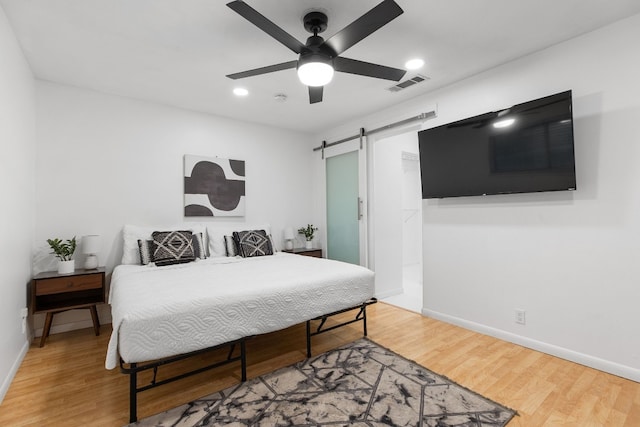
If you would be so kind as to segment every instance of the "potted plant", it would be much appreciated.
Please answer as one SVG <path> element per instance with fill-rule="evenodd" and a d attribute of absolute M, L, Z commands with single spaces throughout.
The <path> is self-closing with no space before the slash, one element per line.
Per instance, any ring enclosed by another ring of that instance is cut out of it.
<path fill-rule="evenodd" d="M 306 240 L 306 245 L 305 245 L 307 249 L 311 249 L 312 247 L 312 241 L 314 237 L 314 233 L 319 229 L 311 224 L 309 224 L 305 227 L 303 227 L 298 229 L 298 233 L 304 235 Z"/>
<path fill-rule="evenodd" d="M 76 236 L 70 239 L 65 242 L 57 238 L 53 239 L 46 239 L 53 252 L 50 252 L 59 259 L 58 264 L 58 274 L 66 274 L 73 273 L 75 269 L 75 263 L 72 257 L 76 248 Z"/>

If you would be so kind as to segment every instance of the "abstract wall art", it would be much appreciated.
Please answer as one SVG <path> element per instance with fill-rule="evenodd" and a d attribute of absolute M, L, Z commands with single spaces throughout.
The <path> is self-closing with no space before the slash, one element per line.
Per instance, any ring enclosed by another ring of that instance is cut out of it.
<path fill-rule="evenodd" d="M 220 158 L 213 158 L 190 155 L 184 155 L 184 217 L 212 217 L 231 216 L 236 217 L 245 215 L 245 161 Z"/>

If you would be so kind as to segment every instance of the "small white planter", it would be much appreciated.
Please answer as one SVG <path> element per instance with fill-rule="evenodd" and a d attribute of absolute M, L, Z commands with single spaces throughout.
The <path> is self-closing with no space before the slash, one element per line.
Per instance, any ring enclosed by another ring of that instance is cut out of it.
<path fill-rule="evenodd" d="M 74 272 L 75 268 L 75 260 L 71 260 L 67 261 L 58 261 L 58 273 L 61 274 L 69 274 Z"/>
<path fill-rule="evenodd" d="M 307 240 L 305 244 L 305 248 L 308 249 L 312 249 L 313 247 L 313 242 L 311 240 Z"/>

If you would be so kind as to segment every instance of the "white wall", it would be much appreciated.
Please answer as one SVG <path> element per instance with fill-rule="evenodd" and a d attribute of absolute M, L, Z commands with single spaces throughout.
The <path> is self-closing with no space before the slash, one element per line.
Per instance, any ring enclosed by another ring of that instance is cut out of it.
<path fill-rule="evenodd" d="M 35 93 L 33 76 L 17 42 L 4 12 L 0 6 L 0 126 L 0 196 L 2 202 L 0 232 L 4 243 L 0 247 L 0 258 L 2 262 L 0 270 L 0 403 L 4 397 L 22 359 L 28 348 L 28 337 L 22 328 L 22 322 L 19 316 L 20 309 L 26 307 L 27 285 L 31 276 L 31 245 L 33 241 L 35 192 L 34 182 L 35 166 Z"/>
<path fill-rule="evenodd" d="M 310 138 L 306 135 L 130 99 L 43 82 L 37 82 L 38 105 L 36 226 L 35 237 L 37 245 L 45 247 L 47 238 L 58 237 L 66 239 L 75 235 L 98 234 L 102 236 L 103 247 L 99 257 L 101 265 L 107 264 L 108 270 L 120 262 L 122 254 L 121 230 L 124 224 L 167 225 L 183 221 L 183 154 L 240 159 L 246 161 L 246 218 L 229 218 L 234 222 L 270 223 L 275 240 L 282 243 L 282 231 L 285 226 L 299 227 L 311 220 L 311 177 L 308 173 L 312 156 Z M 54 317 L 53 332 L 65 330 L 65 324 L 90 326 L 89 312 L 73 311 Z M 110 321 L 108 306 L 102 306 L 100 316 L 103 321 Z M 42 318 L 36 318 L 36 329 L 42 327 Z M 186 221 L 208 221 L 201 218 L 193 218 Z"/>
<path fill-rule="evenodd" d="M 431 127 L 569 89 L 573 90 L 576 151 L 577 191 L 432 200 L 423 202 L 424 307 L 423 313 L 535 348 L 636 380 L 640 380 L 640 341 L 636 340 L 640 320 L 638 279 L 640 272 L 640 171 L 638 166 L 640 131 L 640 57 L 637 53 L 637 42 L 640 38 L 640 14 L 618 23 L 509 63 L 352 124 L 351 130 L 369 124 L 378 126 L 425 111 L 437 103 L 438 118 L 425 122 L 424 127 Z M 514 324 L 514 311 L 517 307 L 527 311 L 527 325 Z"/>

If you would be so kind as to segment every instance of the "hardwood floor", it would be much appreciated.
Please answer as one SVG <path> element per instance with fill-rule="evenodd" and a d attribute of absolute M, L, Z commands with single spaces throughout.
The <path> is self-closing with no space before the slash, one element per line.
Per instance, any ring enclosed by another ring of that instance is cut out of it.
<path fill-rule="evenodd" d="M 369 337 L 376 342 L 483 395 L 518 411 L 519 415 L 509 423 L 509 427 L 562 426 L 640 427 L 640 384 L 473 332 L 382 303 L 369 307 Z M 52 335 L 42 349 L 33 343 L 0 408 L 0 426 L 122 426 L 128 423 L 128 377 L 116 369 L 109 371 L 104 368 L 105 353 L 110 333 L 109 325 L 105 325 L 99 338 L 89 329 Z M 239 382 L 239 367 L 234 364 L 204 373 L 139 394 L 138 416 L 142 418 L 214 392 Z M 248 342 L 248 377 L 252 378 L 304 359 L 305 355 L 304 325 L 298 325 L 286 330 L 254 338 Z M 314 338 L 314 355 L 354 340 L 361 336 L 361 325 L 352 325 Z M 202 358 L 181 362 L 192 367 L 206 360 Z"/>

